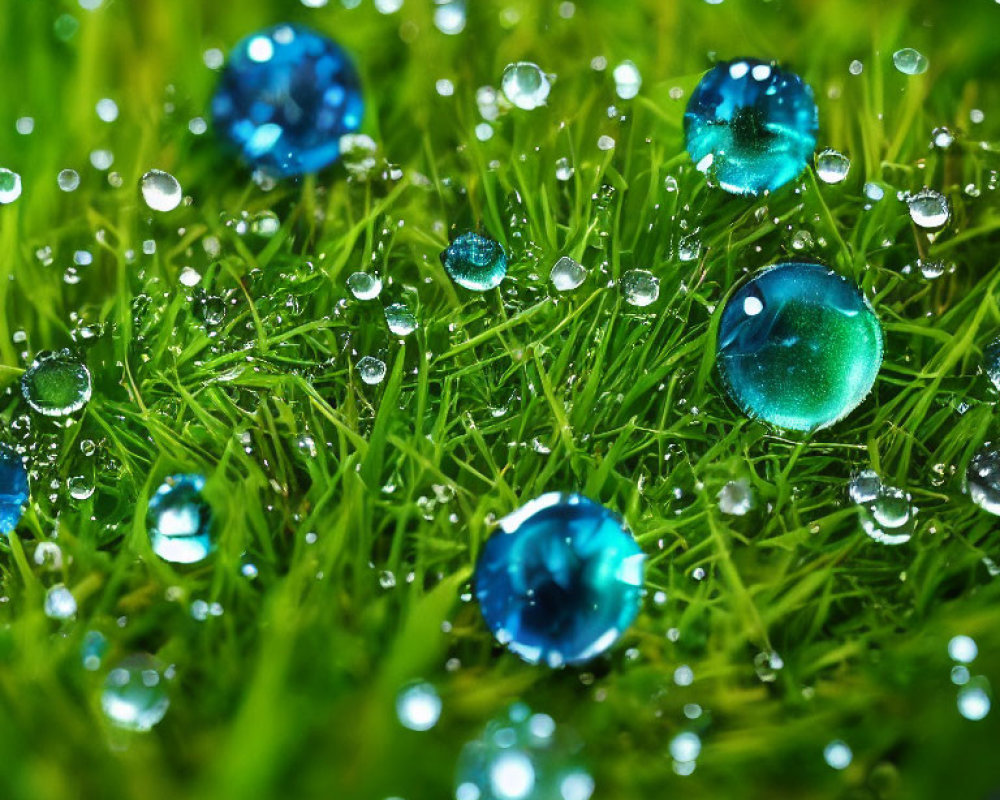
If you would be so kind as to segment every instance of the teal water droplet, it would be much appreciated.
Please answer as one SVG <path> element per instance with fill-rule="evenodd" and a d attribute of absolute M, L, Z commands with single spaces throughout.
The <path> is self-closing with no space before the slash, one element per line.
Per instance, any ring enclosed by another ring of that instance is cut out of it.
<path fill-rule="evenodd" d="M 406 336 L 414 332 L 418 326 L 417 319 L 411 310 L 404 304 L 396 303 L 385 307 L 384 312 L 388 328 L 395 336 Z"/>
<path fill-rule="evenodd" d="M 206 480 L 203 476 L 195 474 L 179 474 L 168 477 L 150 499 L 147 515 L 148 531 L 152 548 L 156 555 L 167 561 L 186 564 L 199 562 L 211 554 L 215 547 L 213 525 L 211 509 L 202 496 Z"/>
<path fill-rule="evenodd" d="M 123 660 L 108 673 L 101 696 L 101 707 L 108 721 L 117 728 L 135 732 L 147 732 L 163 719 L 169 706 L 163 671 L 158 661 L 147 654 L 136 654 Z"/>
<path fill-rule="evenodd" d="M 857 287 L 818 263 L 781 262 L 757 274 L 732 295 L 721 315 L 717 344 L 717 364 L 728 393 L 745 413 L 785 429 L 806 431 L 831 425 L 848 415 L 870 392 L 882 361 L 883 341 L 881 326 L 869 303 Z"/>
<path fill-rule="evenodd" d="M 0 204 L 8 204 L 13 202 L 20 197 L 22 190 L 22 184 L 20 175 L 6 168 L 0 168 Z"/>
<path fill-rule="evenodd" d="M 29 494 L 28 474 L 21 456 L 7 445 L 0 444 L 0 536 L 9 535 L 17 526 L 21 519 Z"/>
<path fill-rule="evenodd" d="M 444 268 L 456 283 L 465 288 L 474 291 L 486 291 L 498 287 L 507 273 L 507 256 L 500 243 L 492 239 L 469 231 L 459 236 L 440 254 Z"/>
<path fill-rule="evenodd" d="M 43 415 L 53 417 L 64 417 L 82 409 L 91 398 L 92 387 L 90 371 L 68 349 L 54 352 L 41 352 L 21 378 L 22 395 L 32 409 Z"/>

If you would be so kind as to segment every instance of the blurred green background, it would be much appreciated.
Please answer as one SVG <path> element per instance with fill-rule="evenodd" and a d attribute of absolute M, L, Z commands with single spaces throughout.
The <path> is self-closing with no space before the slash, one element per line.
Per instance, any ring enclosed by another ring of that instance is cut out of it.
<path fill-rule="evenodd" d="M 946 642 L 960 632 L 980 643 L 974 673 L 992 681 L 1000 668 L 1000 591 L 988 558 L 1000 559 L 997 523 L 964 496 L 961 475 L 973 450 L 996 434 L 995 393 L 980 369 L 982 348 L 999 329 L 1000 5 L 992 0 L 921 2 L 702 0 L 471 1 L 459 36 L 437 31 L 430 0 L 409 0 L 387 15 L 370 2 L 309 8 L 293 0 L 108 0 L 92 11 L 70 1 L 1 0 L 0 164 L 23 176 L 23 196 L 0 210 L 0 335 L 6 435 L 34 459 L 32 507 L 0 557 L 0 798 L 448 798 L 461 745 L 518 697 L 580 734 L 598 798 L 986 798 L 1000 787 L 998 714 L 975 723 L 959 716 Z M 463 599 L 478 549 L 498 517 L 544 491 L 578 489 L 621 512 L 650 557 L 648 606 L 620 646 L 586 671 L 534 669 L 495 649 L 474 604 Z M 744 420 L 715 386 L 710 347 L 716 308 L 744 273 L 791 254 L 820 258 L 861 283 L 887 328 L 887 358 L 873 397 L 845 422 L 807 441 Z M 204 116 L 217 78 L 204 55 L 278 21 L 300 21 L 335 38 L 353 54 L 365 82 L 365 131 L 404 177 L 348 176 L 343 166 L 265 191 L 191 120 Z M 821 188 L 811 174 L 774 196 L 748 200 L 711 193 L 683 153 L 682 116 L 689 91 L 713 61 L 741 56 L 778 59 L 813 85 L 820 110 L 819 144 L 846 152 L 853 166 L 844 185 Z M 151 557 L 143 525 L 147 497 L 166 473 L 204 470 L 223 529 L 219 555 L 206 566 L 180 571 Z M 175 666 L 169 714 L 150 735 L 129 737 L 109 729 L 98 707 L 101 680 L 117 658 L 144 649 Z M 83 352 L 96 380 L 87 412 L 66 429 L 25 417 L 15 378 L 37 350 L 68 345 Z M 911 492 L 920 510 L 911 543 L 884 549 L 865 538 L 845 491 L 850 473 L 867 466 Z M 471 226 L 486 229 L 512 251 L 511 281 L 498 294 L 474 298 L 452 286 L 436 259 L 451 234 Z M 476 89 L 498 85 L 505 64 L 524 58 L 557 76 L 547 108 L 502 114 L 481 141 Z M 403 299 L 417 311 L 421 329 L 402 346 L 386 333 L 380 305 L 351 299 L 344 279 L 363 267 L 381 272 L 384 302 Z M 393 710 L 398 689 L 417 677 L 433 682 L 444 700 L 440 724 L 424 734 L 403 729 Z M 894 194 L 929 185 L 947 193 L 953 223 L 935 238 L 913 228 Z M 136 188 L 151 167 L 174 173 L 192 202 L 168 215 L 150 216 Z M 630 267 L 650 268 L 661 280 L 661 299 L 642 313 L 622 303 L 613 283 Z M 560 297 L 547 284 L 551 263 L 570 252 L 592 272 L 580 291 Z M 41 613 L 45 588 L 61 579 L 80 602 L 76 620 L 56 624 Z M 704 747 L 693 775 L 675 774 L 667 743 L 683 730 L 697 731 Z M 734 479 L 748 480 L 758 504 L 745 518 L 721 515 L 715 495 Z M 616 98 L 610 69 L 627 58 L 638 66 L 644 83 L 635 101 Z M 87 630 L 102 631 L 111 647 L 100 671 L 82 670 L 79 649 Z M 213 331 L 198 318 L 199 290 L 227 299 L 227 322 Z M 892 52 L 914 46 L 931 61 L 926 75 L 905 77 L 892 67 Z M 378 388 L 361 383 L 353 366 L 366 353 L 385 359 L 390 375 Z M 57 539 L 65 562 L 54 575 L 33 562 L 36 542 Z M 274 238 L 241 233 L 240 224 L 268 211 L 282 222 Z M 843 738 L 855 755 L 844 772 L 824 764 L 823 747 Z M 84 472 L 98 487 L 92 499 L 71 501 L 65 481 Z M 931 282 L 912 269 L 918 257 L 955 267 Z M 195 600 L 221 603 L 223 615 L 199 621 L 189 611 Z M 62 193 L 55 176 L 66 167 L 81 173 L 80 189 Z M 76 282 L 65 277 L 78 249 L 95 254 Z M 94 112 L 99 98 L 114 99 L 120 115 L 108 124 Z M 762 677 L 754 657 L 774 651 L 783 667 Z M 957 135 L 947 152 L 929 146 L 938 125 Z M 886 200 L 866 209 L 865 181 L 885 187 Z M 197 292 L 178 283 L 185 266 L 204 275 Z M 695 235 L 701 257 L 680 259 L 680 240 Z M 571 159 L 573 180 L 555 179 L 556 159 Z M 91 166 L 95 149 L 113 153 L 110 170 Z M 694 671 L 690 687 L 673 680 L 680 665 Z M 82 440 L 98 442 L 97 457 L 81 456 Z M 254 581 L 240 573 L 248 559 L 260 570 Z M 81 325 L 102 331 L 83 342 Z"/>

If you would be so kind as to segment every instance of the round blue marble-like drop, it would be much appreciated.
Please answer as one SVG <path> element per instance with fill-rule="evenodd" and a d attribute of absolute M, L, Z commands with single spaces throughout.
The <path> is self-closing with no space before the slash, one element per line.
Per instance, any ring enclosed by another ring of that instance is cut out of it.
<path fill-rule="evenodd" d="M 720 315 L 717 344 L 717 364 L 729 394 L 745 413 L 782 428 L 806 431 L 826 427 L 847 416 L 870 393 L 883 358 L 883 333 L 873 308 L 855 284 L 817 263 L 781 262 L 758 273 L 733 294 Z"/>
<path fill-rule="evenodd" d="M 474 291 L 487 291 L 499 286 L 506 274 L 508 264 L 506 252 L 501 244 L 495 240 L 472 232 L 466 232 L 457 237 L 440 255 L 443 266 L 454 281 L 464 288 Z"/>
<path fill-rule="evenodd" d="M 500 521 L 500 530 L 487 540 L 475 571 L 475 592 L 485 620 L 499 642 L 530 663 L 544 662 L 553 667 L 585 662 L 596 657 L 615 643 L 639 612 L 645 556 L 618 516 L 596 502 L 577 494 L 548 493 L 528 503 Z"/>
<path fill-rule="evenodd" d="M 203 476 L 195 474 L 181 474 L 168 477 L 156 491 L 149 503 L 147 516 L 148 530 L 152 548 L 157 555 L 167 561 L 186 564 L 199 562 L 211 554 L 215 547 L 211 509 L 202 496 L 206 480 Z"/>
<path fill-rule="evenodd" d="M 8 446 L 0 444 L 0 534 L 9 535 L 16 528 L 22 517 L 24 506 L 29 496 L 28 476 L 22 459 L 18 453 Z"/>
<path fill-rule="evenodd" d="M 360 128 L 363 110 L 359 75 L 345 51 L 329 38 L 300 25 L 282 24 L 255 33 L 240 41 L 230 55 L 211 105 L 215 126 L 220 135 L 237 149 L 249 164 L 275 176 L 287 176 L 318 171 L 335 161 L 340 155 L 340 137 Z"/>
<path fill-rule="evenodd" d="M 691 95 L 684 117 L 687 150 L 698 168 L 722 188 L 734 194 L 755 195 L 781 187 L 802 173 L 815 150 L 818 113 L 811 89 L 800 77 L 773 64 L 755 59 L 739 59 L 718 64 L 703 77 Z"/>

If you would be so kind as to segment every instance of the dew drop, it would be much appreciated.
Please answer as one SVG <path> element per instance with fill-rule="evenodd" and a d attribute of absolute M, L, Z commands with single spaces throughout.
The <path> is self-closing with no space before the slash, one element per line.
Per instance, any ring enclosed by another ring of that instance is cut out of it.
<path fill-rule="evenodd" d="M 948 202 L 944 195 L 933 189 L 925 188 L 907 199 L 910 216 L 914 223 L 921 228 L 934 229 L 942 227 L 949 221 L 950 211 Z"/>
<path fill-rule="evenodd" d="M 572 165 L 569 159 L 565 157 L 562 157 L 557 160 L 556 165 L 555 174 L 558 181 L 569 181 L 575 173 L 575 169 Z"/>
<path fill-rule="evenodd" d="M 400 303 L 396 303 L 385 307 L 384 312 L 389 331 L 396 336 L 406 336 L 414 332 L 418 328 L 418 323 L 414 313 L 405 305 Z"/>
<path fill-rule="evenodd" d="M 959 690 L 957 698 L 958 710 L 963 717 L 971 721 L 978 721 L 984 719 L 988 714 L 991 708 L 990 697 L 981 685 L 967 685 Z"/>
<path fill-rule="evenodd" d="M 77 613 L 77 603 L 75 598 L 68 588 L 61 583 L 53 586 L 47 591 L 44 604 L 44 613 L 51 619 L 64 620 L 72 618 Z"/>
<path fill-rule="evenodd" d="M 637 96 L 642 84 L 642 79 L 637 66 L 631 60 L 626 60 L 616 66 L 613 71 L 613 78 L 615 82 L 617 95 L 622 99 L 628 100 Z"/>
<path fill-rule="evenodd" d="M 1000 516 L 1000 451 L 992 443 L 986 442 L 980 450 L 976 452 L 970 461 L 966 473 L 966 484 L 970 498 L 982 509 L 992 514 Z"/>
<path fill-rule="evenodd" d="M 20 175 L 6 168 L 0 168 L 0 204 L 8 204 L 13 202 L 20 197 L 22 190 L 22 184 Z"/>
<path fill-rule="evenodd" d="M 950 640 L 948 644 L 948 653 L 950 658 L 955 661 L 964 664 L 968 664 L 974 661 L 978 654 L 978 647 L 975 641 L 972 637 L 965 635 L 957 635 Z"/>
<path fill-rule="evenodd" d="M 829 766 L 836 770 L 842 770 L 847 768 L 850 764 L 853 758 L 853 754 L 849 746 L 841 740 L 833 740 L 826 745 L 823 752 L 824 759 Z"/>
<path fill-rule="evenodd" d="M 567 256 L 563 256 L 556 261 L 550 272 L 550 280 L 556 290 L 562 292 L 573 290 L 580 286 L 587 277 L 587 271 L 583 266 L 573 259 Z"/>
<path fill-rule="evenodd" d="M 382 289 L 382 281 L 378 276 L 363 272 L 354 272 L 347 278 L 347 286 L 356 299 L 365 301 L 374 299 L 378 297 Z"/>
<path fill-rule="evenodd" d="M 401 724 L 409 730 L 421 732 L 429 730 L 437 724 L 442 710 L 442 701 L 435 688 L 430 683 L 416 683 L 403 688 L 399 693 L 396 700 L 396 713 Z"/>
<path fill-rule="evenodd" d="M 508 100 L 515 106 L 524 110 L 533 110 L 545 104 L 551 90 L 551 83 L 549 78 L 536 63 L 529 62 L 515 62 L 507 66 L 503 73 L 501 81 L 501 89 Z"/>
<path fill-rule="evenodd" d="M 925 73 L 929 65 L 928 59 L 918 51 L 912 48 L 903 48 L 893 53 L 893 62 L 897 70 L 902 73 L 908 75 L 916 75 Z"/>
<path fill-rule="evenodd" d="M 644 307 L 653 303 L 659 297 L 659 279 L 647 270 L 635 269 L 627 272 L 621 278 L 621 288 L 625 301 L 631 305 L 639 307 Z"/>
<path fill-rule="evenodd" d="M 101 696 L 101 707 L 108 721 L 117 728 L 135 732 L 147 732 L 163 719 L 169 706 L 162 669 L 156 660 L 144 653 L 127 657 L 108 673 Z"/>
<path fill-rule="evenodd" d="M 148 532 L 151 546 L 155 554 L 166 561 L 184 564 L 195 563 L 204 560 L 215 548 L 211 510 L 202 495 L 206 478 L 197 474 L 176 474 L 168 477 L 157 489 L 148 504 L 147 517 Z"/>
<path fill-rule="evenodd" d="M 371 356 L 365 356 L 358 360 L 356 367 L 359 374 L 363 382 L 369 385 L 376 385 L 380 383 L 384 380 L 387 371 L 386 364 L 381 360 Z"/>
<path fill-rule="evenodd" d="M 82 409 L 91 398 L 92 388 L 90 371 L 68 349 L 54 352 L 44 352 L 39 354 L 21 378 L 21 389 L 24 399 L 34 411 L 49 417 L 64 417 Z"/>
<path fill-rule="evenodd" d="M 843 182 L 847 177 L 850 167 L 850 161 L 844 154 L 832 149 L 826 149 L 817 154 L 815 161 L 817 176 L 824 182 L 828 184 L 837 184 Z"/>
<path fill-rule="evenodd" d="M 153 169 L 147 172 L 142 176 L 140 184 L 143 198 L 149 208 L 155 211 L 167 212 L 176 208 L 181 202 L 183 195 L 180 184 L 175 177 L 165 171 Z"/>
<path fill-rule="evenodd" d="M 58 187 L 65 192 L 73 192 L 80 186 L 80 176 L 74 169 L 63 169 L 58 173 L 57 180 Z"/>

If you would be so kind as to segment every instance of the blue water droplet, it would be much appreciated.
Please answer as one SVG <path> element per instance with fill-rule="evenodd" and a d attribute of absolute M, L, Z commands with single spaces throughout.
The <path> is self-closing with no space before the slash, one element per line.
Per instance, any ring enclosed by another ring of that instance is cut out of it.
<path fill-rule="evenodd" d="M 867 300 L 857 287 L 818 263 L 783 262 L 761 271 L 732 295 L 721 315 L 717 342 L 717 364 L 729 394 L 745 413 L 782 428 L 805 431 L 829 426 L 846 416 L 862 402 L 872 388 L 882 360 L 883 338 L 880 323 Z"/>
<path fill-rule="evenodd" d="M 496 240 L 471 232 L 467 232 L 457 237 L 446 250 L 441 253 L 441 260 L 446 270 L 455 282 L 467 289 L 475 291 L 486 291 L 499 286 L 506 274 L 507 266 L 507 256 L 502 246 Z"/>
<path fill-rule="evenodd" d="M 9 446 L 0 444 L 0 534 L 8 535 L 16 528 L 22 516 L 24 507 L 29 495 L 28 475 L 20 455 Z"/>
<path fill-rule="evenodd" d="M 754 195 L 779 188 L 801 174 L 815 149 L 818 114 L 811 88 L 796 75 L 771 64 L 754 59 L 741 59 L 718 64 L 704 76 L 692 93 L 684 118 L 687 150 L 698 168 L 730 193 Z"/>
<path fill-rule="evenodd" d="M 136 654 L 121 661 L 107 676 L 101 696 L 101 707 L 109 722 L 116 727 L 135 732 L 147 732 L 162 720 L 169 706 L 169 700 L 164 683 L 164 677 L 158 661 L 146 654 Z"/>
<path fill-rule="evenodd" d="M 303 26 L 283 23 L 255 33 L 240 41 L 230 55 L 211 104 L 216 128 L 222 137 L 235 147 L 249 164 L 277 176 L 286 176 L 318 171 L 335 161 L 340 155 L 339 137 L 360 127 L 364 106 L 358 73 L 346 52 L 332 40 Z"/>
<path fill-rule="evenodd" d="M 215 546 L 211 510 L 201 494 L 205 484 L 204 476 L 193 474 L 169 476 L 156 491 L 149 503 L 147 518 L 151 545 L 156 555 L 167 561 L 186 564 L 201 561 L 213 551 Z"/>
<path fill-rule="evenodd" d="M 543 662 L 555 667 L 589 661 L 612 646 L 635 619 L 641 603 L 644 555 L 618 516 L 596 502 L 577 494 L 548 493 L 528 503 L 501 521 L 501 529 L 487 540 L 475 572 L 476 595 L 487 623 L 499 641 L 531 664 Z"/>

